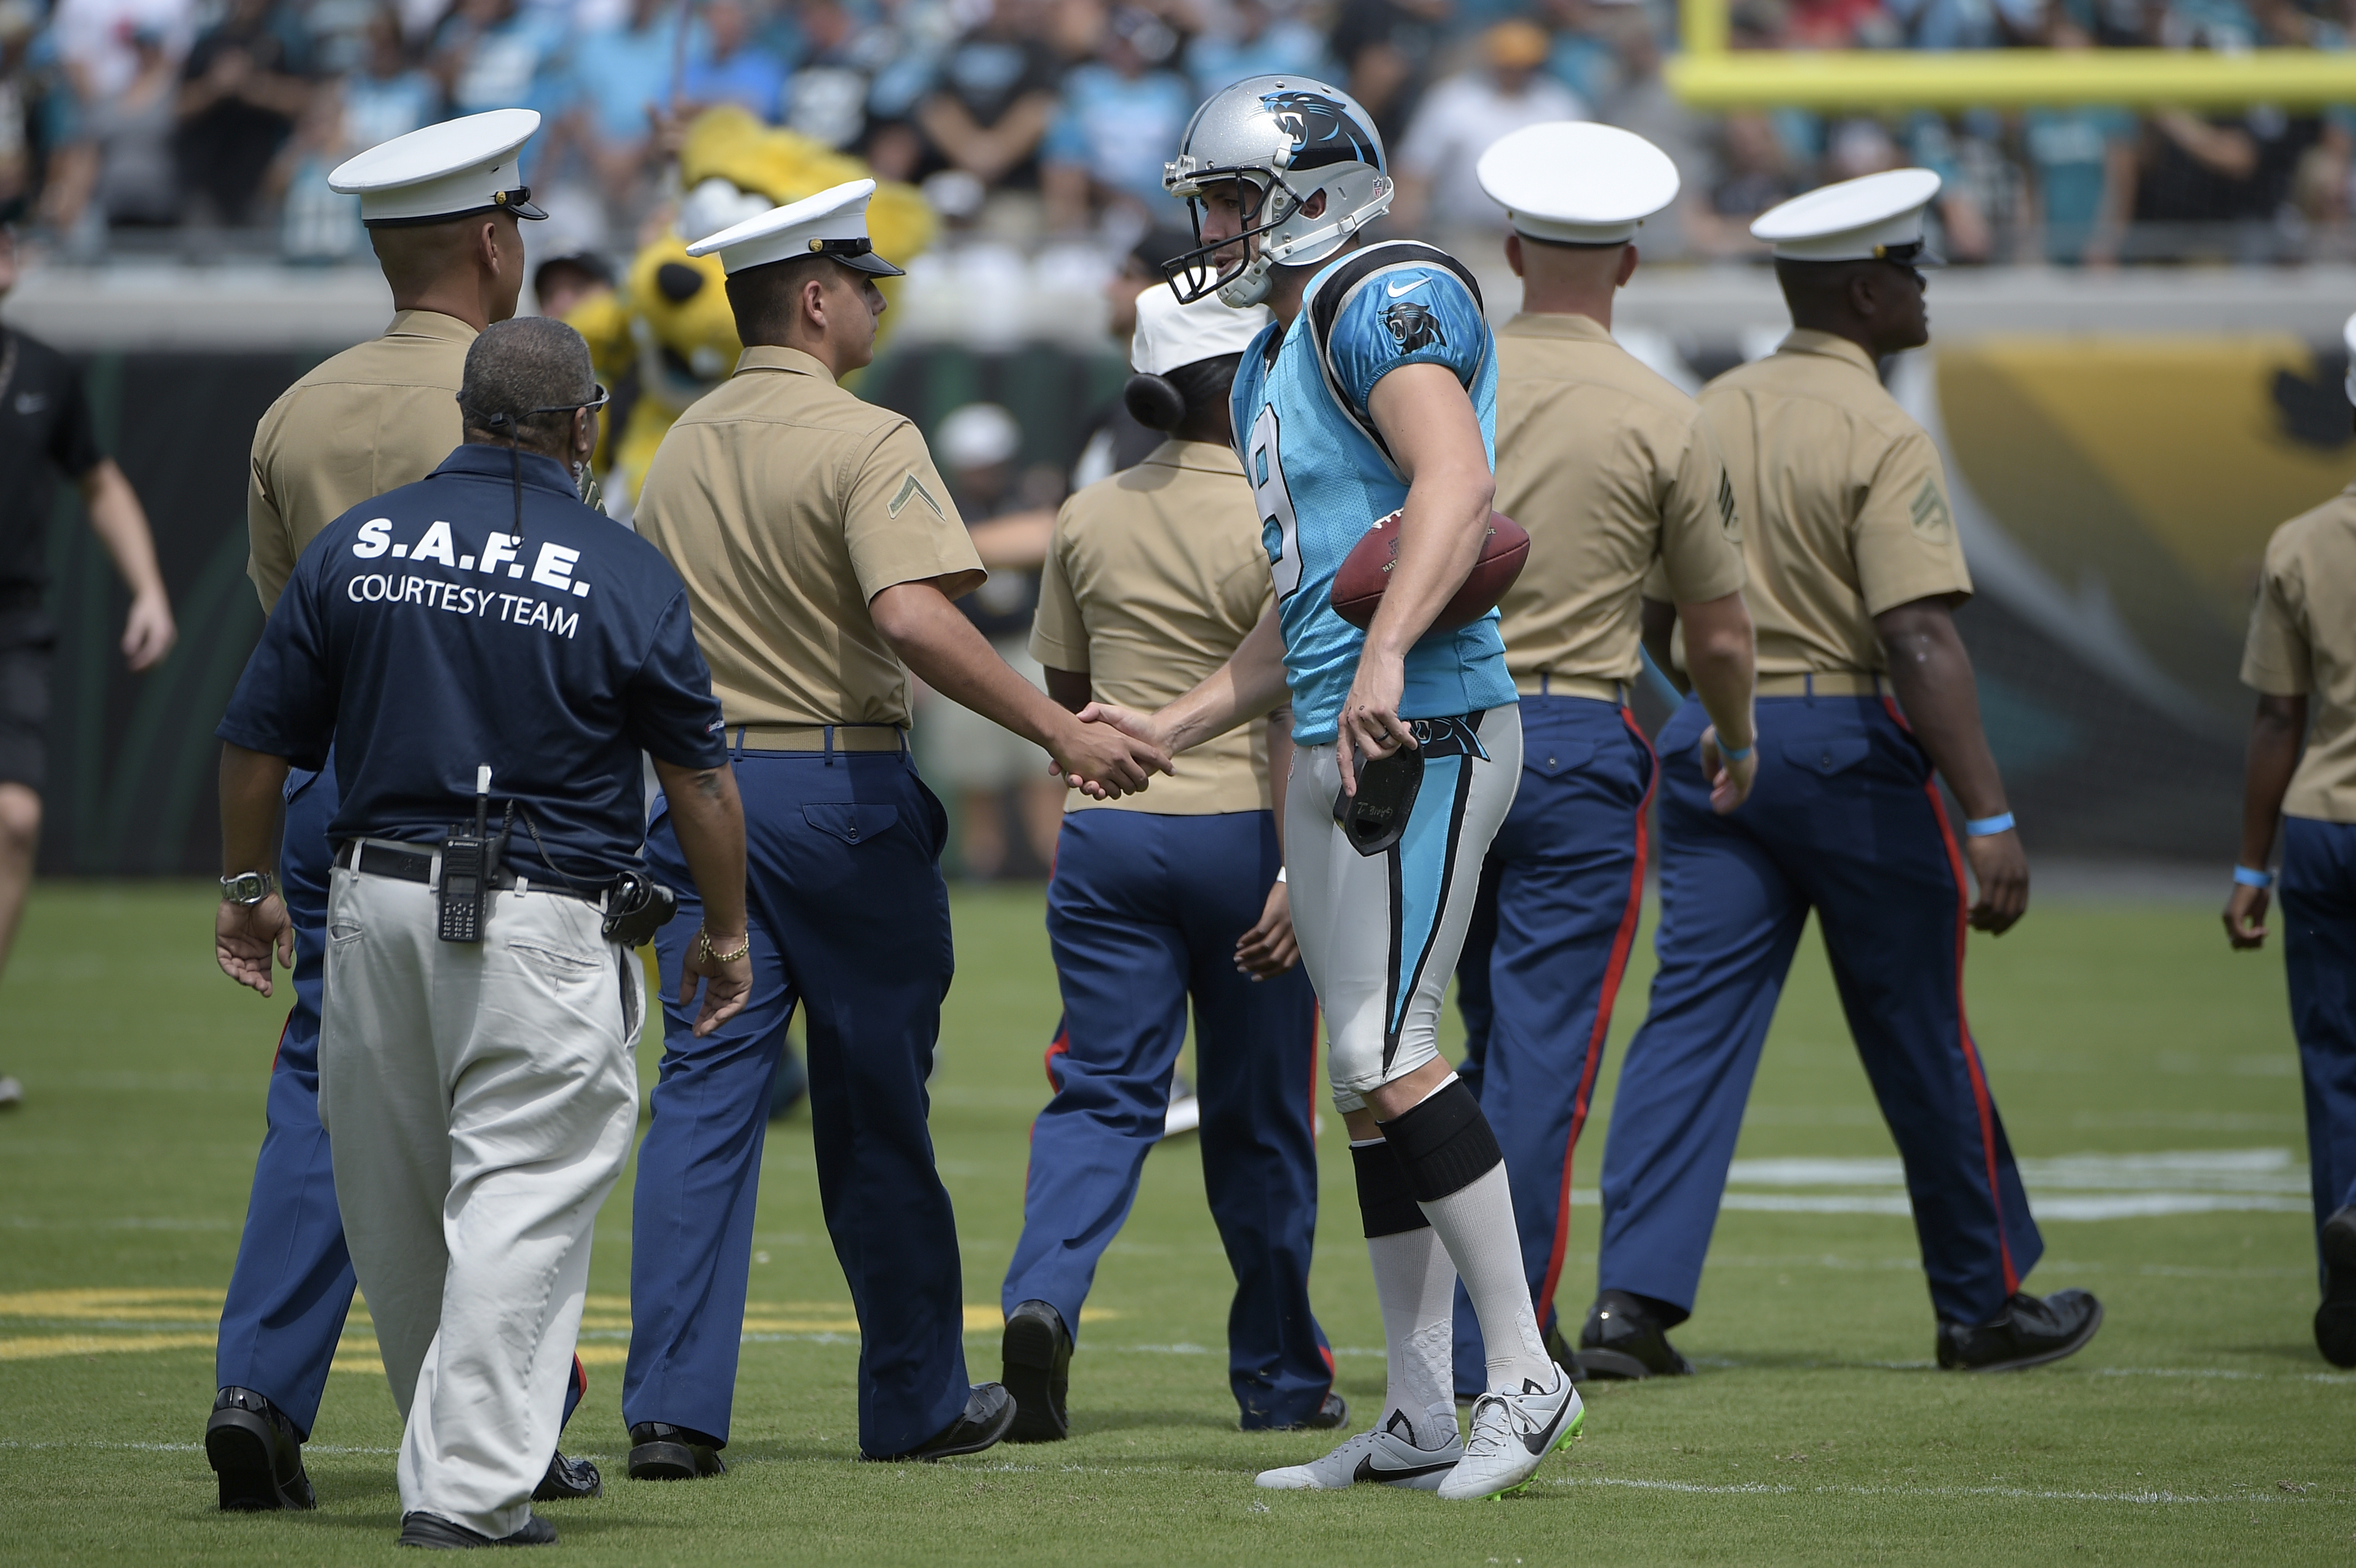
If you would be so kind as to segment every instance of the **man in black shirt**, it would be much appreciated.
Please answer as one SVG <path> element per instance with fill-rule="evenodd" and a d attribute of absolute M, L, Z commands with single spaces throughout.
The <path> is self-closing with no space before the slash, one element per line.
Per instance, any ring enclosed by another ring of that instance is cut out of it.
<path fill-rule="evenodd" d="M 121 646 L 133 671 L 150 669 L 170 651 L 177 635 L 143 507 L 122 472 L 100 449 L 78 372 L 57 350 L 13 328 L 0 326 L 0 970 L 4 972 L 33 870 L 46 778 L 48 673 L 56 630 L 44 607 L 48 554 L 47 524 L 53 506 L 54 473 L 77 482 L 91 523 L 134 596 Z M 14 285 L 17 272 L 13 211 L 0 212 L 0 297 Z M 23 1091 L 15 1079 L 0 1075 L 0 1107 L 19 1102 Z"/>

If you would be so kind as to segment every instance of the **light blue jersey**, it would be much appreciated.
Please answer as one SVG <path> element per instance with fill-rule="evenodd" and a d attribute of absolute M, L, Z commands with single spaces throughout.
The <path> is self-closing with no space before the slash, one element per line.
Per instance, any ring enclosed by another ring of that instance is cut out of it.
<path fill-rule="evenodd" d="M 1394 241 L 1353 251 L 1322 272 L 1308 284 L 1302 310 L 1278 343 L 1273 325 L 1247 351 L 1233 385 L 1232 411 L 1245 470 L 1252 484 L 1272 569 L 1299 744 L 1332 743 L 1365 637 L 1330 605 L 1333 579 L 1344 559 L 1375 522 L 1403 507 L 1408 486 L 1395 468 L 1367 411 L 1367 400 L 1380 378 L 1402 365 L 1430 362 L 1448 366 L 1471 395 L 1492 466 L 1497 376 L 1494 342 L 1469 273 L 1441 251 L 1413 241 Z M 1517 700 L 1494 612 L 1457 631 L 1428 635 L 1408 650 L 1400 718 L 1438 718 L 1511 704 Z"/>

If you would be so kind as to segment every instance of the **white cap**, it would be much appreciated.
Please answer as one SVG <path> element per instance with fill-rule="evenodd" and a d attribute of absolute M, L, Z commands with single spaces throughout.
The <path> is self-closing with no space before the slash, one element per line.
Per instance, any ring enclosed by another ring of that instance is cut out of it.
<path fill-rule="evenodd" d="M 1655 145 L 1633 133 L 1593 123 L 1553 122 L 1524 127 L 1497 140 L 1480 156 L 1475 172 L 1484 192 L 1505 210 L 1513 229 L 1527 238 L 1561 243 L 1610 246 L 1633 240 L 1642 221 L 1667 208 L 1679 192 L 1680 179 L 1674 162 Z"/>
<path fill-rule="evenodd" d="M 1019 423 L 1008 410 L 995 403 L 977 402 L 960 406 L 944 418 L 931 444 L 948 466 L 956 470 L 987 467 L 1011 460 L 1021 448 L 1022 434 Z"/>
<path fill-rule="evenodd" d="M 719 253 L 725 272 L 731 274 L 767 263 L 821 253 L 858 270 L 881 276 L 901 276 L 902 270 L 873 252 L 866 222 L 867 207 L 878 185 L 869 177 L 840 185 L 787 206 L 775 208 L 691 243 L 686 250 L 691 257 Z"/>
<path fill-rule="evenodd" d="M 1912 265 L 1939 265 L 1942 260 L 1923 247 L 1922 210 L 1940 190 L 1941 177 L 1928 169 L 1908 168 L 1882 172 L 1824 187 L 1783 202 L 1761 216 L 1751 227 L 1752 237 L 1771 243 L 1775 258 L 1811 261 L 1883 260 Z"/>
<path fill-rule="evenodd" d="M 519 151 L 540 126 L 541 115 L 529 109 L 501 109 L 440 123 L 394 138 L 345 161 L 329 174 L 328 186 L 337 193 L 360 196 L 362 222 L 371 227 L 426 223 L 500 209 L 530 220 L 546 218 L 520 179 Z"/>
<path fill-rule="evenodd" d="M 2352 315 L 2343 325 L 2343 341 L 2350 356 L 2351 362 L 2345 383 L 2345 390 L 2351 404 L 2356 404 L 2356 315 Z"/>
<path fill-rule="evenodd" d="M 1238 309 L 1226 305 L 1215 294 L 1182 306 L 1169 289 L 1156 285 L 1142 292 L 1137 301 L 1137 322 L 1130 355 L 1134 371 L 1161 376 L 1186 365 L 1229 354 L 1241 354 L 1273 318 L 1265 305 Z"/>

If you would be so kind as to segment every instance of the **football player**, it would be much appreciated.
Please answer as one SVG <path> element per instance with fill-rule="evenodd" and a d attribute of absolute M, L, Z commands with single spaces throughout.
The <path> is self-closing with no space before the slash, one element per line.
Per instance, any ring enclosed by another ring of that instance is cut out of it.
<path fill-rule="evenodd" d="M 1388 1392 L 1376 1425 L 1314 1463 L 1262 1473 L 1266 1488 L 1338 1490 L 1363 1480 L 1436 1490 L 1443 1498 L 1487 1498 L 1519 1488 L 1584 1419 L 1579 1396 L 1544 1348 L 1521 1267 L 1507 1176 L 1481 1105 L 1439 1056 L 1435 1036 L 1440 1000 L 1462 945 L 1488 845 L 1512 802 L 1521 762 L 1520 716 L 1494 611 L 1462 627 L 1434 626 L 1481 557 L 1494 491 L 1494 350 L 1472 273 L 1447 253 L 1411 240 L 1367 244 L 1365 231 L 1393 199 L 1382 143 L 1365 110 L 1342 91 L 1307 78 L 1263 75 L 1226 88 L 1195 112 L 1163 187 L 1189 203 L 1198 245 L 1168 267 L 1182 302 L 1215 293 L 1237 308 L 1265 303 L 1277 319 L 1246 351 L 1232 390 L 1234 433 L 1261 520 L 1277 601 L 1224 667 L 1151 718 L 1100 704 L 1086 711 L 1179 750 L 1266 712 L 1290 692 L 1297 748 L 1283 832 L 1299 949 L 1328 1017 L 1334 1102 L 1346 1118 L 1387 1341 Z M 1367 630 L 1344 623 L 1330 603 L 1336 570 L 1376 519 L 1401 513 L 1396 565 Z M 1487 1346 L 1487 1387 L 1462 1439 L 1451 1395 L 1452 1273 L 1463 1277 Z"/>

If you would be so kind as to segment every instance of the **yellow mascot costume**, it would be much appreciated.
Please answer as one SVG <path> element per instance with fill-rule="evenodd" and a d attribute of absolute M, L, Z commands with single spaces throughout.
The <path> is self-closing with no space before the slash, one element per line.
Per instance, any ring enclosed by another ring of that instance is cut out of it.
<path fill-rule="evenodd" d="M 601 443 L 599 475 L 617 516 L 634 507 L 642 475 L 663 436 L 685 408 L 730 376 L 741 352 L 718 256 L 689 257 L 686 245 L 752 216 L 870 174 L 864 164 L 792 131 L 766 127 L 740 107 L 723 106 L 705 112 L 690 127 L 680 156 L 683 196 L 675 223 L 635 257 L 619 289 L 582 305 L 566 319 L 588 340 L 600 380 L 616 387 L 635 368 L 636 396 L 620 431 L 606 430 Z M 914 187 L 881 183 L 867 215 L 876 251 L 903 264 L 933 239 L 933 215 Z M 899 280 L 884 280 L 880 286 L 891 295 Z"/>

